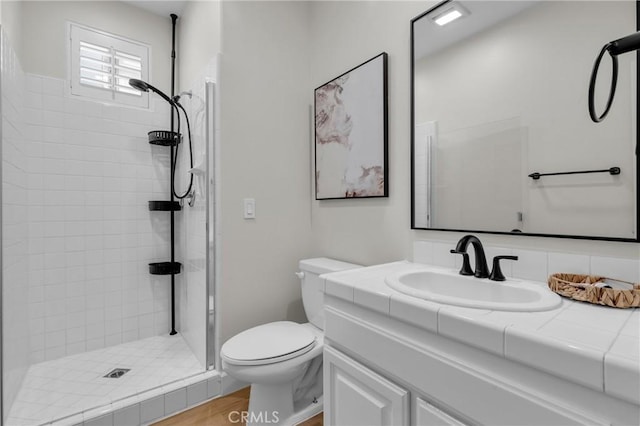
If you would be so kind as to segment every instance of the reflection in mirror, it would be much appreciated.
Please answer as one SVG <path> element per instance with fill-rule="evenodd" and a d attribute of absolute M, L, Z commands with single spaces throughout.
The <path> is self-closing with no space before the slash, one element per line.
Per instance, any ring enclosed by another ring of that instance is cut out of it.
<path fill-rule="evenodd" d="M 616 96 L 606 120 L 595 125 L 589 117 L 587 97 L 591 71 L 597 54 L 605 43 L 636 32 L 636 1 L 448 1 L 412 21 L 413 71 L 413 228 L 525 234 L 634 241 L 638 239 L 636 130 L 637 122 L 637 61 L 635 53 L 620 55 Z M 597 111 L 603 110 L 609 93 L 612 71 L 611 61 L 602 60 L 595 91 Z M 462 11 L 459 18 L 441 27 L 435 22 L 453 6 Z M 560 172 L 607 170 L 617 166 L 621 173 L 554 174 Z M 531 178 L 533 173 L 554 175 Z"/>

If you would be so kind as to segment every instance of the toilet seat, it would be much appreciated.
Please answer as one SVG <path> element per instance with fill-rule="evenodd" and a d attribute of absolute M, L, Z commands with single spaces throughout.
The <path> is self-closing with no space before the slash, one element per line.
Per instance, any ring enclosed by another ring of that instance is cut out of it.
<path fill-rule="evenodd" d="M 221 348 L 221 356 L 227 363 L 238 365 L 262 365 L 276 363 L 297 357 L 311 350 L 316 344 L 316 337 L 308 328 L 300 324 L 288 321 L 279 321 L 258 326 L 242 332 L 228 340 Z"/>

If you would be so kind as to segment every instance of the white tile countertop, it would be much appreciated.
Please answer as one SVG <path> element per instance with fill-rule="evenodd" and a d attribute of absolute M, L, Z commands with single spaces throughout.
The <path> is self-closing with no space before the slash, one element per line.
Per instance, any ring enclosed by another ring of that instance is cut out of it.
<path fill-rule="evenodd" d="M 507 359 L 515 361 L 629 402 L 638 404 L 640 400 L 640 309 L 618 309 L 578 302 L 563 298 L 560 306 L 554 310 L 535 312 L 511 312 L 466 308 L 435 303 L 403 294 L 388 287 L 384 278 L 396 273 L 425 268 L 423 264 L 401 261 L 323 275 L 325 293 L 430 331 L 471 345 Z M 545 282 L 536 282 L 541 286 L 548 287 Z"/>

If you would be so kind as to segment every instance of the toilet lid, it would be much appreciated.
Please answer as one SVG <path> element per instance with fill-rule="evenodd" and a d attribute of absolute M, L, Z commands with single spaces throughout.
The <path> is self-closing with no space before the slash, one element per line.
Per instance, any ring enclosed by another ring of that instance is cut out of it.
<path fill-rule="evenodd" d="M 277 362 L 297 355 L 306 352 L 312 348 L 315 342 L 315 336 L 308 328 L 296 323 L 288 321 L 281 321 L 261 325 L 242 332 L 228 340 L 221 349 L 221 355 L 231 362 L 239 364 L 249 364 Z"/>

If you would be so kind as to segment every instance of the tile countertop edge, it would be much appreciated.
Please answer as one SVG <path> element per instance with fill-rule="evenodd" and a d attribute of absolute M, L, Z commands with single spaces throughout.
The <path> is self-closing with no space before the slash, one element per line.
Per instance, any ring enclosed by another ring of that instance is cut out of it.
<path fill-rule="evenodd" d="M 623 363 L 615 362 L 615 370 L 606 364 L 618 359 L 606 350 L 553 336 L 539 335 L 537 328 L 519 324 L 518 313 L 510 312 L 510 319 L 495 321 L 494 314 L 503 312 L 478 310 L 439 304 L 441 308 L 429 314 L 437 314 L 437 333 L 445 337 L 454 339 L 502 357 L 548 373 L 600 392 L 604 392 L 631 403 L 639 405 L 634 391 L 630 393 L 619 391 L 625 386 L 610 382 L 617 377 L 640 377 L 640 363 L 628 362 Z M 399 267 L 410 269 L 428 266 L 404 261 L 400 261 L 353 270 L 338 272 L 324 275 L 327 290 L 336 286 L 345 289 L 351 286 L 351 295 L 357 292 L 379 294 L 380 283 L 388 275 L 398 272 Z M 392 318 L 421 327 L 429 331 L 435 331 L 433 325 L 420 324 L 397 313 L 406 311 L 403 307 L 413 311 L 420 310 L 422 303 L 426 314 L 433 310 L 428 307 L 435 304 L 405 295 L 390 288 L 385 288 L 389 293 L 389 312 L 381 312 Z M 540 314 L 547 317 L 537 322 L 549 324 L 556 316 L 578 302 L 563 299 L 562 305 L 554 310 L 521 314 L 530 319 Z M 482 335 L 483 331 L 496 336 L 487 342 L 469 338 L 474 328 Z M 367 299 L 352 298 L 347 301 L 369 309 L 373 308 L 359 301 Z M 442 327 L 443 318 L 456 326 Z M 375 282 L 370 288 L 362 284 L 368 279 Z M 621 330 L 610 330 L 610 333 L 618 335 Z M 500 339 L 498 335 L 502 335 L 505 339 Z M 617 374 L 608 374 L 614 370 Z M 327 294 L 334 295 L 329 290 Z"/>

